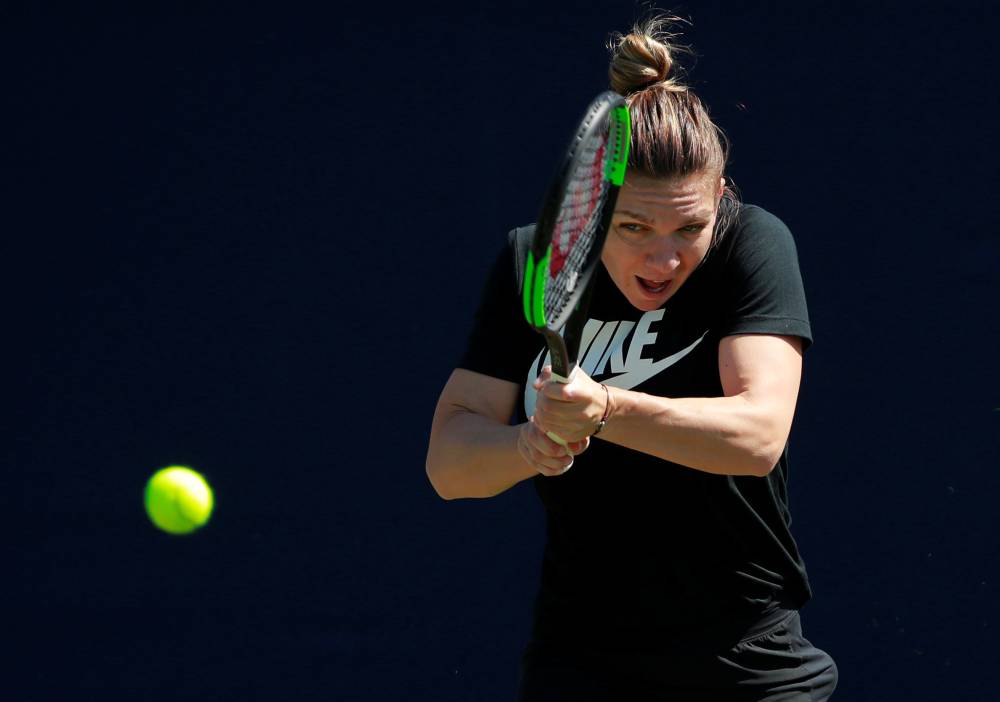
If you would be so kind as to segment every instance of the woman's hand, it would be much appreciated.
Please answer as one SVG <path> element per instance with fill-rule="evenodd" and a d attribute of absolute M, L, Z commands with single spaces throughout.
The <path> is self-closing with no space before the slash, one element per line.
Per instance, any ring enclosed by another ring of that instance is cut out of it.
<path fill-rule="evenodd" d="M 563 474 L 572 466 L 574 456 L 583 452 L 589 445 L 589 438 L 576 442 L 570 443 L 565 447 L 549 438 L 532 416 L 529 421 L 521 425 L 518 440 L 518 449 L 524 460 L 540 474 L 551 477 Z"/>
<path fill-rule="evenodd" d="M 552 379 L 551 367 L 546 366 L 533 385 L 538 392 L 534 420 L 545 433 L 550 432 L 569 442 L 580 442 L 586 440 L 595 433 L 608 409 L 609 395 L 601 384 L 594 381 L 578 367 L 571 382 L 564 384 Z"/>

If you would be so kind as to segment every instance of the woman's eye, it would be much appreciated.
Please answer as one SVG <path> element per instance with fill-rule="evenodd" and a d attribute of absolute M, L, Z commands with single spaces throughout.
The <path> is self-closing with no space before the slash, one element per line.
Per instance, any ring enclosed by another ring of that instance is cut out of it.
<path fill-rule="evenodd" d="M 619 231 L 624 235 L 632 239 L 642 238 L 644 239 L 652 235 L 652 230 L 646 225 L 642 223 L 637 223 L 627 222 L 619 225 Z"/>
<path fill-rule="evenodd" d="M 638 223 L 630 223 L 626 222 L 618 224 L 615 230 L 618 237 L 624 242 L 631 245 L 641 245 L 648 239 L 648 231 L 646 227 Z"/>

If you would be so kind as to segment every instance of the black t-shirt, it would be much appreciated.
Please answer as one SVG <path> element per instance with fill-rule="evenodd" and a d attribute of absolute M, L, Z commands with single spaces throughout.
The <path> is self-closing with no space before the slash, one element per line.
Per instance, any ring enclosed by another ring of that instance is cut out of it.
<path fill-rule="evenodd" d="M 566 474 L 556 477 L 536 476 L 534 483 L 545 509 L 548 535 L 535 614 L 535 639 L 649 647 L 678 643 L 736 641 L 749 626 L 777 607 L 798 609 L 811 597 L 804 564 L 789 530 L 787 446 L 774 470 L 766 477 L 712 475 L 597 439 Z M 743 205 L 698 269 L 660 309 L 645 313 L 633 307 L 599 265 L 592 303 L 580 350 L 580 367 L 598 382 L 664 397 L 722 397 L 718 364 L 719 341 L 727 335 L 750 333 L 799 336 L 807 348 L 812 337 L 793 237 L 782 221 L 757 206 Z M 523 321 L 512 253 L 506 246 L 493 266 L 460 367 L 519 384 L 518 422 L 532 414 L 536 395 L 530 383 L 546 363 L 544 340 Z"/>

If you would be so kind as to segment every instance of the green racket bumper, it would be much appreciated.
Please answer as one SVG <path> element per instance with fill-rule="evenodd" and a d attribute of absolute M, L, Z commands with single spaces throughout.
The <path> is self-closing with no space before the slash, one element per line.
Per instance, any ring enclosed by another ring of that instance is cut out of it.
<path fill-rule="evenodd" d="M 525 317 L 528 323 L 536 327 L 541 328 L 546 326 L 544 303 L 544 298 L 551 255 L 551 244 L 542 260 L 536 263 L 532 252 L 528 251 L 524 280 L 524 285 L 522 293 L 522 299 Z"/>
<path fill-rule="evenodd" d="M 609 142 L 611 153 L 607 161 L 605 174 L 607 179 L 616 186 L 622 186 L 624 179 L 627 165 L 630 143 L 630 116 L 627 106 L 621 106 L 614 109 L 612 113 L 611 138 Z"/>
<path fill-rule="evenodd" d="M 533 324 L 532 311 L 532 298 L 531 298 L 534 279 L 534 275 L 535 265 L 533 253 L 529 250 L 527 256 L 523 278 L 522 299 L 525 318 L 529 324 Z"/>

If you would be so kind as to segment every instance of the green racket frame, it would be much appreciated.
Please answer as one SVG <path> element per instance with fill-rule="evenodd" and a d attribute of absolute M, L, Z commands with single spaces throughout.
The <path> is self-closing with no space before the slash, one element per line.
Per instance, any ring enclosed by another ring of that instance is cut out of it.
<path fill-rule="evenodd" d="M 619 191 L 626 173 L 631 135 L 629 110 L 622 96 L 609 91 L 598 96 L 588 110 L 568 150 L 561 168 L 547 195 L 526 260 L 522 286 L 523 311 L 528 324 L 545 337 L 551 351 L 553 372 L 557 377 L 568 378 L 575 368 L 575 359 L 579 346 L 579 337 L 592 286 L 593 273 L 598 263 Z M 577 147 L 593 135 L 594 130 L 610 128 L 605 158 L 604 175 L 609 187 L 592 249 L 577 281 L 577 287 L 557 319 L 547 319 L 545 311 L 545 291 L 550 283 L 551 239 L 567 183 L 577 158 Z"/>

